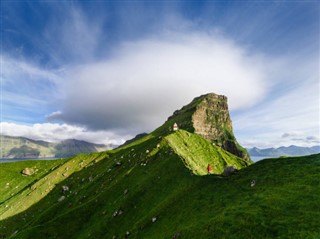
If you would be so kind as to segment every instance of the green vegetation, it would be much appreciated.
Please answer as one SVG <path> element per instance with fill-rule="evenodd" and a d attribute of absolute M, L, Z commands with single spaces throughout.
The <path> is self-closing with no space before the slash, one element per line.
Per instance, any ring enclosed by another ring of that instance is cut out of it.
<path fill-rule="evenodd" d="M 232 126 L 228 111 L 226 97 L 210 94 L 197 97 L 189 104 L 176 112 L 160 127 L 148 135 L 139 135 L 121 147 L 105 152 L 74 156 L 68 159 L 48 161 L 30 161 L 0 164 L 0 238 L 42 238 L 138 238 L 245 238 L 320 238 L 319 226 L 320 212 L 318 203 L 320 195 L 320 180 L 318 176 L 320 168 L 320 154 L 303 157 L 291 157 L 275 159 L 266 159 L 252 165 L 246 150 L 237 143 L 232 131 Z M 55 146 L 55 149 L 63 154 L 79 152 L 78 145 L 87 150 L 100 146 L 72 140 Z M 25 151 L 49 146 L 43 141 L 22 141 L 17 145 L 13 139 L 7 138 L 19 154 L 22 146 Z M 227 166 L 234 166 L 239 170 L 227 177 L 220 175 Z M 29 176 L 23 176 L 21 172 L 27 169 L 33 174 Z M 181 130 L 173 131 L 172 127 L 176 122 Z M 207 171 L 208 163 L 212 166 L 211 175 Z M 38 146 L 31 147 L 32 143 Z"/>
<path fill-rule="evenodd" d="M 51 168 L 56 167 L 66 160 L 57 160 L 39 161 L 35 161 L 31 160 L 29 161 L 22 161 L 18 163 L 17 162 L 11 163 L 4 163 L 0 165 L 0 204 L 2 207 L 2 204 L 13 196 L 20 193 L 24 190 L 30 185 L 40 179 L 49 172 Z M 27 177 L 26 176 L 22 176 L 21 171 L 26 168 L 32 168 L 35 170 L 35 174 L 31 176 Z"/>
<path fill-rule="evenodd" d="M 103 153 L 76 156 L 65 161 L 37 161 L 2 164 L 6 169 L 0 171 L 1 179 L 9 182 L 13 186 L 26 179 L 22 186 L 22 191 L 11 191 L 6 196 L 1 198 L 0 215 L 4 220 L 0 221 L 0 238 L 161 238 L 320 238 L 319 228 L 320 212 L 318 203 L 320 195 L 320 180 L 318 176 L 320 168 L 320 155 L 293 158 L 267 159 L 244 168 L 245 162 L 210 143 L 197 135 L 180 130 L 166 136 L 151 134 L 120 148 Z M 196 176 L 193 172 L 201 175 L 206 174 L 207 163 L 217 164 L 217 174 L 227 165 L 234 165 L 243 169 L 227 178 L 216 175 Z M 40 170 L 34 176 L 24 177 L 19 172 L 25 167 L 36 167 Z M 1 180 L 1 194 L 6 193 L 5 183 Z M 66 186 L 70 189 L 62 193 L 62 186 Z M 27 209 L 20 209 L 25 204 L 29 205 Z M 250 186 L 254 179 L 256 185 Z"/>
<path fill-rule="evenodd" d="M 193 171 L 194 174 L 200 175 L 204 175 L 208 174 L 207 170 L 207 166 L 209 163 L 212 167 L 211 173 L 216 174 L 221 174 L 226 166 L 234 166 L 238 169 L 248 166 L 248 162 L 242 159 L 237 157 L 226 151 L 217 146 L 213 145 L 209 141 L 204 139 L 200 136 L 188 132 L 183 130 L 180 130 L 175 133 L 168 136 L 166 138 L 170 146 L 182 159 L 186 167 Z"/>
<path fill-rule="evenodd" d="M 27 168 L 32 168 L 36 173 L 30 176 L 23 176 L 21 173 L 23 164 L 19 162 L 4 164 L 4 169 L 9 169 L 10 175 L 1 168 L 1 178 L 9 180 L 4 181 L 5 185 L 17 189 L 22 188 L 17 193 L 9 192 L 11 197 L 4 197 L 4 200 L 0 202 L 0 220 L 4 219 L 25 210 L 46 196 L 50 191 L 54 189 L 56 185 L 75 172 L 78 171 L 92 163 L 93 161 L 97 162 L 106 156 L 105 153 L 90 155 L 80 155 L 77 157 L 67 160 L 41 161 L 28 161 L 29 167 Z M 27 177 L 26 181 L 21 179 Z M 47 167 L 52 166 L 51 169 Z"/>

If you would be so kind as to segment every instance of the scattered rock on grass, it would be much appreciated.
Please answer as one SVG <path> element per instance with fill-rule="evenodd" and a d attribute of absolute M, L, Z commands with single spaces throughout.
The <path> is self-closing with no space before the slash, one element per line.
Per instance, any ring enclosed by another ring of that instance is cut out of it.
<path fill-rule="evenodd" d="M 175 239 L 179 238 L 181 234 L 180 232 L 176 232 L 173 236 L 172 238 Z"/>
<path fill-rule="evenodd" d="M 65 185 L 63 186 L 62 187 L 62 191 L 63 193 L 69 191 L 69 187 Z"/>
<path fill-rule="evenodd" d="M 63 202 L 61 201 L 65 200 L 66 197 L 65 196 L 61 196 L 58 200 L 58 202 Z"/>
<path fill-rule="evenodd" d="M 157 221 L 157 217 L 153 217 L 152 220 L 153 223 Z"/>
<path fill-rule="evenodd" d="M 225 168 L 222 174 L 224 176 L 229 176 L 237 171 L 235 167 L 233 166 L 229 166 Z"/>
<path fill-rule="evenodd" d="M 113 214 L 112 216 L 114 217 L 118 216 L 118 210 L 116 210 Z"/>
<path fill-rule="evenodd" d="M 21 171 L 22 176 L 30 176 L 34 174 L 35 172 L 33 168 L 26 168 Z"/>
<path fill-rule="evenodd" d="M 252 180 L 250 186 L 253 187 L 256 185 L 256 180 Z"/>

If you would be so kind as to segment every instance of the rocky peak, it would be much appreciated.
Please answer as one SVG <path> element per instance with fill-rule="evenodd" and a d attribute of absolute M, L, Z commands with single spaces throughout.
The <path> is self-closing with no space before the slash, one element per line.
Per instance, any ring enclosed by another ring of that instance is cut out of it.
<path fill-rule="evenodd" d="M 226 96 L 209 93 L 195 98 L 193 101 L 179 110 L 175 111 L 173 115 L 169 117 L 165 125 L 177 123 L 180 129 L 186 130 L 190 132 L 195 133 L 210 141 L 214 144 L 221 147 L 227 151 L 243 159 L 250 160 L 249 155 L 246 150 L 239 145 L 233 133 L 232 122 L 229 113 L 227 100 Z"/>

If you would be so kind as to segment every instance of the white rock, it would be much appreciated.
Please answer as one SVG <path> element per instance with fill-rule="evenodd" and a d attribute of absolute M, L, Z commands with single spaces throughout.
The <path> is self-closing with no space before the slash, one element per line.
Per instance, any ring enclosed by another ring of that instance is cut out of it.
<path fill-rule="evenodd" d="M 253 187 L 255 186 L 256 182 L 255 180 L 252 180 L 250 186 Z"/>
<path fill-rule="evenodd" d="M 65 200 L 66 197 L 65 196 L 61 196 L 58 200 L 58 202 L 63 202 L 61 201 Z"/>
<path fill-rule="evenodd" d="M 69 187 L 64 185 L 63 187 L 62 185 L 62 191 L 65 192 L 69 191 Z"/>

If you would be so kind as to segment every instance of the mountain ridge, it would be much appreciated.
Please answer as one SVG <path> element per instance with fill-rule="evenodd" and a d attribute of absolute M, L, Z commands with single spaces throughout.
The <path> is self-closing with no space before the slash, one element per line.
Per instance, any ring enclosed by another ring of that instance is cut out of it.
<path fill-rule="evenodd" d="M 247 149 L 250 155 L 250 156 L 269 157 L 291 156 L 302 156 L 320 153 L 320 146 L 318 145 L 313 146 L 309 147 L 305 147 L 292 145 L 287 147 L 283 146 L 276 148 L 267 148 L 261 149 L 256 147 L 250 148 Z"/>
<path fill-rule="evenodd" d="M 227 97 L 222 95 L 218 95 L 214 93 L 208 93 L 195 98 L 188 104 L 184 106 L 179 110 L 174 111 L 172 115 L 168 117 L 167 121 L 161 126 L 152 132 L 151 134 L 167 134 L 172 132 L 175 123 L 179 129 L 183 129 L 189 132 L 197 134 L 210 141 L 214 144 L 235 155 L 248 161 L 251 160 L 247 150 L 238 143 L 234 135 L 230 116 L 228 108 Z"/>
<path fill-rule="evenodd" d="M 17 158 L 25 159 L 26 158 L 34 159 L 39 158 L 61 158 L 70 157 L 78 154 L 85 153 L 98 152 L 110 149 L 113 145 L 96 144 L 81 140 L 72 139 L 68 139 L 55 143 L 47 142 L 42 140 L 38 140 L 30 139 L 26 137 L 19 137 L 4 135 L 0 135 L 1 144 L 1 153 L 0 157 L 4 159 Z"/>

